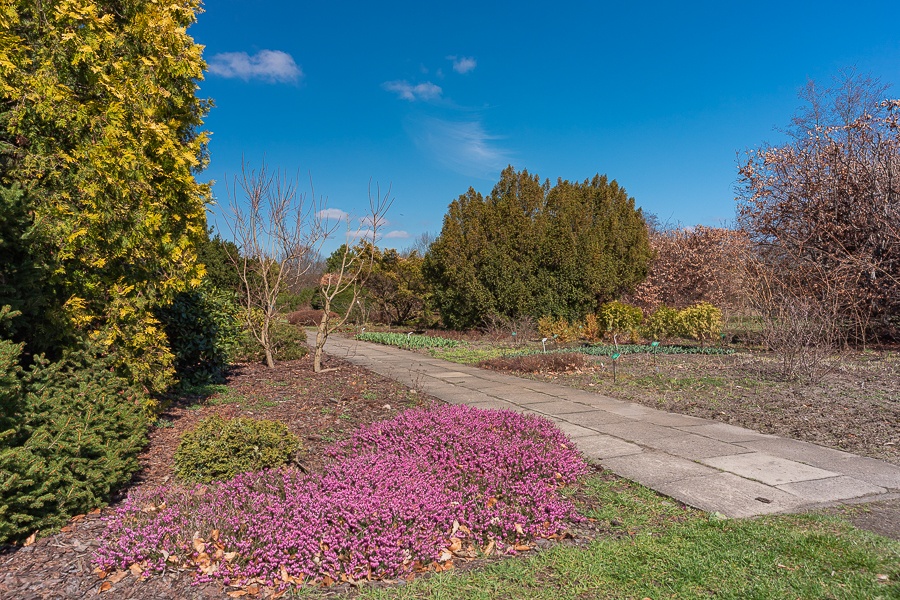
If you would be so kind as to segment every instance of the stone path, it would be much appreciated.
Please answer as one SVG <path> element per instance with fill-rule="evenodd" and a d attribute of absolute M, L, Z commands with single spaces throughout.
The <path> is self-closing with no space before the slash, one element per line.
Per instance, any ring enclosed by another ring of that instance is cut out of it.
<path fill-rule="evenodd" d="M 900 497 L 900 467 L 878 460 L 700 418 L 670 413 L 584 391 L 448 362 L 388 346 L 330 336 L 325 349 L 329 353 L 454 404 L 538 414 L 551 418 L 579 447 L 586 456 L 614 472 L 692 506 L 731 517 L 748 517 L 772 513 L 796 512 L 841 503 L 854 503 Z"/>

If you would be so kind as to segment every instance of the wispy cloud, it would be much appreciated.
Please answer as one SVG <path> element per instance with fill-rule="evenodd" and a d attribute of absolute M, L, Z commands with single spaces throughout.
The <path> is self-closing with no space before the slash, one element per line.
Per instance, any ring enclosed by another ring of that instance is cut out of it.
<path fill-rule="evenodd" d="M 450 121 L 432 117 L 425 117 L 411 120 L 408 127 L 410 135 L 418 147 L 438 162 L 463 175 L 487 178 L 493 177 L 511 161 L 511 152 L 497 144 L 501 137 L 488 134 L 479 120 Z"/>
<path fill-rule="evenodd" d="M 325 219 L 332 219 L 340 221 L 348 219 L 349 214 L 341 209 L 335 208 L 328 208 L 318 211 L 316 214 L 317 217 Z"/>
<path fill-rule="evenodd" d="M 433 83 L 429 82 L 420 83 L 415 85 L 405 80 L 385 82 L 382 86 L 385 90 L 395 93 L 401 98 L 410 101 L 438 99 L 442 93 L 442 88 Z"/>
<path fill-rule="evenodd" d="M 371 227 L 374 222 L 373 217 L 370 215 L 363 217 L 359 219 L 361 226 Z M 378 228 L 386 227 L 390 222 L 385 218 L 379 217 L 377 221 Z"/>
<path fill-rule="evenodd" d="M 477 65 L 477 60 L 473 57 L 459 57 L 452 55 L 447 57 L 447 59 L 452 61 L 453 65 L 453 70 L 461 74 L 465 74 L 475 69 Z"/>
<path fill-rule="evenodd" d="M 261 50 L 252 56 L 245 52 L 235 52 L 214 54 L 209 60 L 208 67 L 210 73 L 226 78 L 238 78 L 246 81 L 256 79 L 272 83 L 289 83 L 298 81 L 304 74 L 290 54 L 276 50 Z"/>
<path fill-rule="evenodd" d="M 401 230 L 395 230 L 387 233 L 384 237 L 386 239 L 408 239 L 412 236 L 408 232 Z"/>

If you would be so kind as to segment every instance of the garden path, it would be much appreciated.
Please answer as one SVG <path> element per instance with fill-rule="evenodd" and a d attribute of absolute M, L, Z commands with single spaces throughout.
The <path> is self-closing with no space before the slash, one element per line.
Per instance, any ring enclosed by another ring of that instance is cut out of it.
<path fill-rule="evenodd" d="M 480 408 L 505 409 L 548 417 L 577 444 L 587 458 L 618 474 L 694 507 L 732 517 L 750 517 L 764 514 L 797 512 L 834 505 L 900 498 L 900 467 L 878 460 L 705 419 L 661 411 L 582 390 L 526 379 L 437 359 L 388 346 L 330 335 L 325 351 L 455 405 L 462 403 Z"/>

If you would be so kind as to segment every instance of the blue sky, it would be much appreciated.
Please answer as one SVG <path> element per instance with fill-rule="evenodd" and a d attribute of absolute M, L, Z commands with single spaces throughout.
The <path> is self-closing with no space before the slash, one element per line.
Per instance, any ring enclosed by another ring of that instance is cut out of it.
<path fill-rule="evenodd" d="M 423 232 L 438 233 L 448 204 L 470 187 L 487 194 L 507 163 L 549 179 L 583 180 L 599 172 L 619 181 L 640 207 L 671 223 L 717 225 L 733 220 L 738 155 L 748 148 L 783 139 L 779 132 L 800 104 L 797 94 L 810 78 L 824 84 L 848 66 L 880 78 L 900 97 L 900 2 L 683 2 L 387 2 L 210 0 L 189 33 L 203 46 L 210 69 L 199 93 L 216 103 L 205 123 L 211 132 L 210 165 L 200 178 L 216 180 L 211 220 L 221 230 L 227 202 L 225 181 L 240 171 L 242 156 L 254 167 L 265 157 L 270 166 L 301 174 L 301 189 L 308 190 L 310 178 L 331 209 L 359 216 L 365 214 L 370 180 L 394 198 L 381 245 L 404 248 Z"/>

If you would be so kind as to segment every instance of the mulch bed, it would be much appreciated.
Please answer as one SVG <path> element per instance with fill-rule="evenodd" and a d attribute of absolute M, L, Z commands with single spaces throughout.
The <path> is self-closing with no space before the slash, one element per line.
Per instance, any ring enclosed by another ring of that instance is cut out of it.
<path fill-rule="evenodd" d="M 141 457 L 142 470 L 136 475 L 130 487 L 166 483 L 172 476 L 173 456 L 182 434 L 196 425 L 199 420 L 214 414 L 230 417 L 249 416 L 282 421 L 303 440 L 304 450 L 299 460 L 304 468 L 312 470 L 320 466 L 323 449 L 361 425 L 388 418 L 400 410 L 439 401 L 337 358 L 326 356 L 323 367 L 338 369 L 318 374 L 313 373 L 311 357 L 279 363 L 272 371 L 263 365 L 247 364 L 236 366 L 228 378 L 228 391 L 205 398 L 188 397 L 161 415 L 161 425 L 152 429 L 149 443 Z M 112 513 L 112 507 L 77 517 L 59 533 L 45 537 L 26 547 L 0 549 L 0 598 L 23 600 L 54 598 L 73 599 L 95 597 L 152 599 L 165 598 L 227 598 L 220 582 L 192 585 L 193 573 L 176 570 L 142 581 L 131 573 L 115 583 L 92 574 L 91 559 L 104 525 L 102 518 Z M 258 597 L 269 597 L 272 590 L 260 589 Z M 103 583 L 111 583 L 108 590 L 100 592 Z M 128 491 L 122 490 L 117 501 Z"/>

